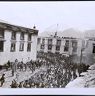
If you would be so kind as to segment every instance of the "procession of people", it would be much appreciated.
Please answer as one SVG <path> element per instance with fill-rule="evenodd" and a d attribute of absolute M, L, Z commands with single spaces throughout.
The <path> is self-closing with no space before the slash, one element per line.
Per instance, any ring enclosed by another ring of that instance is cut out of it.
<path fill-rule="evenodd" d="M 85 64 L 76 64 L 72 62 L 71 63 L 70 56 L 65 56 L 61 54 L 47 53 L 40 53 L 39 55 L 38 53 L 37 59 L 38 60 L 34 61 L 31 60 L 26 63 L 22 63 L 24 62 L 22 61 L 19 62 L 17 59 L 13 62 L 8 61 L 6 65 L 6 71 L 9 70 L 11 70 L 11 76 L 13 77 L 17 70 L 21 71 L 19 72 L 23 72 L 27 71 L 27 69 L 31 71 L 32 73 L 37 69 L 41 68 L 41 67 L 45 66 L 46 70 L 47 71 L 43 71 L 35 73 L 34 75 L 29 78 L 26 79 L 28 80 L 23 80 L 19 82 L 14 79 L 13 80 L 11 83 L 10 87 L 13 88 L 64 88 L 70 81 L 75 79 L 79 76 L 81 76 L 80 73 L 85 72 L 88 68 L 89 66 Z M 2 76 L 3 80 L 0 79 L 1 83 L 2 81 L 1 86 L 2 86 L 5 81 L 4 75 Z"/>

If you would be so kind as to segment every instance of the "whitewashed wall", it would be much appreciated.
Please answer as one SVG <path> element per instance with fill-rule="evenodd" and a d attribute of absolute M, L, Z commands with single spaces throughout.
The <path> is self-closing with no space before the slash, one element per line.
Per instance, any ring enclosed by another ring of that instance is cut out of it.
<path fill-rule="evenodd" d="M 18 59 L 20 62 L 23 58 L 23 62 L 28 62 L 26 61 L 33 59 L 31 60 L 36 60 L 37 48 L 37 35 L 32 35 L 31 51 L 32 52 L 27 52 L 27 38 L 28 38 L 27 34 L 25 34 L 24 47 L 24 51 L 19 51 L 20 41 L 20 32 L 17 32 L 16 39 L 17 43 L 16 41 L 16 51 L 14 52 L 10 52 L 11 42 L 11 32 L 7 30 L 5 32 L 5 39 L 6 41 L 4 43 L 4 52 L 0 52 L 0 64 L 2 65 L 8 61 L 9 59 L 12 63 L 15 59 Z"/>

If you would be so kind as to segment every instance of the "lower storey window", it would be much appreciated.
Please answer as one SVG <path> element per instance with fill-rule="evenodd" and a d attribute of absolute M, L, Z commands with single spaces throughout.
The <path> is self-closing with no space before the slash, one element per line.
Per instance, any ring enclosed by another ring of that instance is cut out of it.
<path fill-rule="evenodd" d="M 31 51 L 31 43 L 28 43 L 27 46 L 27 51 Z"/>
<path fill-rule="evenodd" d="M 24 43 L 20 43 L 20 46 L 19 51 L 24 51 Z"/>
<path fill-rule="evenodd" d="M 65 46 L 64 49 L 64 51 L 69 51 L 69 47 L 67 46 Z"/>
<path fill-rule="evenodd" d="M 55 54 L 61 54 L 59 52 L 55 52 Z"/>
<path fill-rule="evenodd" d="M 52 45 L 48 45 L 48 50 L 52 50 Z"/>
<path fill-rule="evenodd" d="M 0 41 L 0 52 L 3 52 L 4 47 L 3 49 L 4 43 L 3 41 Z"/>
<path fill-rule="evenodd" d="M 56 46 L 56 51 L 60 51 L 60 46 Z"/>
<path fill-rule="evenodd" d="M 44 45 L 42 44 L 40 47 L 40 49 L 44 49 Z"/>
<path fill-rule="evenodd" d="M 93 53 L 95 53 L 95 44 L 93 44 Z"/>
<path fill-rule="evenodd" d="M 15 51 L 16 43 L 11 43 L 11 47 L 10 51 L 13 52 Z"/>
<path fill-rule="evenodd" d="M 77 52 L 77 47 L 73 47 L 73 52 Z"/>

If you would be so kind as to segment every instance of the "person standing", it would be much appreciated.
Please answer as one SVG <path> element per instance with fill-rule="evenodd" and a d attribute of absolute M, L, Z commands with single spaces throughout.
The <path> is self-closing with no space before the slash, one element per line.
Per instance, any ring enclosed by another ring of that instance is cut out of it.
<path fill-rule="evenodd" d="M 22 82 L 23 84 L 23 81 L 19 83 L 18 87 L 21 88 L 23 87 Z"/>
<path fill-rule="evenodd" d="M 14 72 L 16 71 L 15 64 L 14 62 L 12 65 L 12 76 L 14 76 Z"/>
<path fill-rule="evenodd" d="M 10 61 L 8 59 L 7 66 L 7 71 L 9 67 L 10 69 Z"/>
<path fill-rule="evenodd" d="M 16 58 L 15 63 L 15 72 L 17 70 L 18 60 Z"/>
<path fill-rule="evenodd" d="M 10 84 L 11 88 L 17 88 L 18 86 L 17 82 L 14 80 L 13 79 L 11 86 Z"/>
<path fill-rule="evenodd" d="M 4 78 L 5 74 L 2 74 L 2 77 L 0 79 L 1 83 L 1 87 L 2 87 L 5 81 L 5 76 Z"/>

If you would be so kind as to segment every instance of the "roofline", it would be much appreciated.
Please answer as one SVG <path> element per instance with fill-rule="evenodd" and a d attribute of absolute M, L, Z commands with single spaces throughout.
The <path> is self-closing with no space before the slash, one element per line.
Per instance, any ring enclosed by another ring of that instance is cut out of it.
<path fill-rule="evenodd" d="M 67 37 L 56 37 L 50 36 L 48 37 L 38 36 L 38 38 L 52 38 L 50 39 L 54 38 L 59 39 L 64 39 L 69 40 L 67 39 L 72 40 L 77 40 L 81 38 L 79 38 Z"/>
<path fill-rule="evenodd" d="M 34 34 L 38 34 L 38 32 L 39 30 L 29 28 L 20 26 L 7 23 L 1 22 L 0 23 L 0 28 L 2 28 L 6 30 L 10 30 L 20 32 L 18 31 L 22 32 Z"/>

